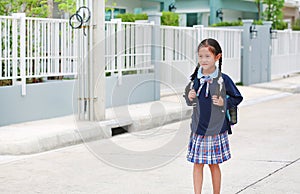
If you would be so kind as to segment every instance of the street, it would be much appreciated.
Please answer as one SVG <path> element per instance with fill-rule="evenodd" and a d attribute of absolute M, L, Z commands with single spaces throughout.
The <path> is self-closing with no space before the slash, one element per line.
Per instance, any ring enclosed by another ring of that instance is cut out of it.
<path fill-rule="evenodd" d="M 38 154 L 23 156 L 0 156 L 0 193 L 78 193 L 127 194 L 189 194 L 193 194 L 192 171 L 193 164 L 187 162 L 185 158 L 189 133 L 189 119 L 179 122 L 170 124 L 157 128 L 141 132 L 127 133 L 107 139 L 81 144 Z M 221 165 L 222 177 L 222 193 L 228 194 L 237 193 L 253 194 L 258 193 L 270 193 L 274 194 L 291 193 L 300 193 L 300 181 L 298 173 L 300 172 L 300 123 L 299 119 L 300 111 L 300 93 L 283 97 L 250 104 L 239 108 L 237 125 L 233 127 L 233 133 L 230 137 L 230 144 L 233 158 Z M 209 168 L 205 167 L 203 193 L 212 193 L 212 189 Z"/>

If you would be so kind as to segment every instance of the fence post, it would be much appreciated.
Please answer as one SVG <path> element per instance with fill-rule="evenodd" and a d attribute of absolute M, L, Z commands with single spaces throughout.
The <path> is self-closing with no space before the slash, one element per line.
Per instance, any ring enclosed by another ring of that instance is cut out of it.
<path fill-rule="evenodd" d="M 261 31 L 264 35 L 262 36 L 265 37 L 261 39 L 262 45 L 261 49 L 264 51 L 267 51 L 265 55 L 261 55 L 264 56 L 260 58 L 262 58 L 261 63 L 262 68 L 263 68 L 261 72 L 262 72 L 266 73 L 262 75 L 261 82 L 267 82 L 271 81 L 271 61 L 272 49 L 271 30 L 272 22 L 270 21 L 264 21 L 263 23 L 263 27 L 261 30 Z"/>
<path fill-rule="evenodd" d="M 198 46 L 198 45 L 204 38 L 203 39 L 204 35 L 204 25 L 194 25 L 193 28 L 195 29 L 196 33 L 196 35 L 195 36 L 197 41 L 196 46 Z M 193 60 L 198 61 L 198 53 L 197 55 L 196 53 L 195 58 L 195 59 Z"/>
<path fill-rule="evenodd" d="M 21 95 L 24 96 L 26 95 L 26 58 L 25 60 L 26 54 L 25 56 L 26 50 L 25 45 L 26 29 L 25 31 L 26 24 L 25 17 L 26 17 L 25 13 L 17 13 L 12 15 L 17 19 L 18 17 L 20 20 L 20 26 L 19 24 L 20 30 L 19 34 L 20 36 L 20 67 L 21 85 Z M 13 63 L 14 67 L 13 65 L 14 70 L 12 71 L 16 71 L 14 74 L 17 74 L 17 70 L 17 64 Z M 17 46 L 16 48 L 14 44 L 14 49 L 15 49 L 19 48 Z M 17 31 L 13 32 L 16 33 L 17 33 Z M 14 51 L 12 52 L 17 52 L 18 51 Z M 15 35 L 16 34 L 12 35 L 15 36 Z M 15 54 L 17 53 L 13 53 Z"/>
<path fill-rule="evenodd" d="M 12 65 L 12 71 L 13 75 L 12 84 L 15 85 L 16 85 L 17 81 L 16 77 L 18 76 L 17 68 L 18 69 L 18 35 L 18 26 L 19 14 L 15 13 L 13 13 L 12 16 L 13 17 L 12 24 L 12 58 L 13 56 Z"/>
<path fill-rule="evenodd" d="M 251 77 L 251 69 L 250 62 L 251 64 L 250 58 L 252 50 L 252 46 L 250 36 L 250 30 L 249 30 L 253 22 L 253 20 L 243 20 L 243 31 L 242 40 L 243 44 L 242 58 L 242 74 L 241 79 L 242 77 L 242 83 L 245 85 L 249 85 L 251 82 L 250 75 Z"/>
<path fill-rule="evenodd" d="M 197 43 L 199 43 L 203 40 L 204 32 L 204 25 L 194 25 L 193 28 L 196 29 L 196 37 Z"/>
<path fill-rule="evenodd" d="M 122 20 L 120 19 L 113 19 L 112 21 L 118 22 L 117 23 L 117 64 L 118 80 L 118 85 L 121 85 L 122 83 L 122 54 L 124 53 L 123 46 L 123 41 L 126 41 L 121 39 L 123 39 L 123 33 L 125 32 L 122 32 Z"/>
<path fill-rule="evenodd" d="M 148 15 L 148 19 L 149 21 L 154 23 L 153 27 L 152 28 L 152 35 L 151 54 L 151 60 L 154 67 L 155 72 L 154 73 L 154 82 L 155 86 L 154 93 L 154 98 L 155 100 L 159 100 L 160 98 L 160 79 L 161 81 L 160 74 L 160 70 L 161 52 L 161 36 L 160 31 L 161 19 L 162 13 L 149 13 Z"/>

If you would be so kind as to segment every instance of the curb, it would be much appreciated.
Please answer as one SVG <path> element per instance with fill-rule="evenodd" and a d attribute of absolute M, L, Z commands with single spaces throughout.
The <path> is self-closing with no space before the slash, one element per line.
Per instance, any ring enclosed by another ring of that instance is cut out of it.
<path fill-rule="evenodd" d="M 285 83 L 275 83 L 277 84 L 271 83 L 263 83 L 261 84 L 255 84 L 251 85 L 251 87 L 265 89 L 275 90 L 283 92 L 296 93 L 300 93 L 300 86 L 299 84 Z"/>
<path fill-rule="evenodd" d="M 119 127 L 126 127 L 128 132 L 133 132 L 145 130 L 157 127 L 177 121 L 185 120 L 190 118 L 192 111 L 191 107 L 183 107 L 179 110 L 177 109 L 167 113 L 164 115 L 158 114 L 151 117 L 142 117 L 136 118 L 132 120 L 126 119 L 115 119 L 97 122 L 81 122 L 77 123 L 78 129 L 66 129 L 65 131 L 57 133 L 50 133 L 46 135 L 40 136 L 33 136 L 32 138 L 19 141 L 5 142 L 0 142 L 0 155 L 25 155 L 34 154 L 64 147 L 70 146 L 87 142 L 99 140 L 108 138 L 112 137 L 112 129 Z"/>

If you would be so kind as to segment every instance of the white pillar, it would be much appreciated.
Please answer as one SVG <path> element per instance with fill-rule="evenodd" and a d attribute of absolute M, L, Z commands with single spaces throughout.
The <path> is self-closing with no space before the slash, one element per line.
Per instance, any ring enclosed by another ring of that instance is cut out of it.
<path fill-rule="evenodd" d="M 26 50 L 25 40 L 26 32 L 26 24 L 25 17 L 26 17 L 25 13 L 17 13 L 13 14 L 13 21 L 17 20 L 18 18 L 20 22 L 19 27 L 20 32 L 19 30 L 20 41 L 19 45 L 20 59 L 19 64 L 20 62 L 20 67 L 21 85 L 22 83 L 21 91 L 21 95 L 24 96 L 26 95 L 26 62 L 25 58 Z M 15 59 L 13 59 L 13 65 L 14 70 L 13 74 L 15 77 L 17 73 L 15 72 L 17 67 L 16 66 Z M 14 52 L 16 52 L 14 49 L 13 54 L 14 58 L 17 53 Z M 17 45 L 13 42 L 14 46 L 16 46 Z M 17 47 L 12 48 L 15 49 L 17 49 Z M 14 28 L 13 30 L 15 30 Z M 14 41 L 16 40 L 12 40 Z"/>
<path fill-rule="evenodd" d="M 101 120 L 105 119 L 105 91 L 106 93 L 105 84 L 105 28 L 104 24 L 105 18 L 105 5 L 104 0 L 93 0 L 92 21 L 92 32 L 93 40 L 92 45 L 93 43 L 92 58 L 91 64 L 93 67 L 93 84 L 92 88 L 94 95 L 94 101 L 93 105 L 94 113 L 94 118 L 90 118 L 93 120 Z"/>
<path fill-rule="evenodd" d="M 155 83 L 155 100 L 159 100 L 160 98 L 160 71 L 161 51 L 161 42 L 160 31 L 161 19 L 162 13 L 149 13 L 148 16 L 148 20 L 154 23 L 154 25 L 152 29 L 152 43 L 151 56 L 152 64 L 154 65 L 155 73 L 154 79 Z"/>

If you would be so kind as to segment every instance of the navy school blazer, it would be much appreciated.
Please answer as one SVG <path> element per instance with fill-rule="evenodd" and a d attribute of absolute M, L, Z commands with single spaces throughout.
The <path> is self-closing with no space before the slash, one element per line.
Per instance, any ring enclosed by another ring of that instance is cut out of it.
<path fill-rule="evenodd" d="M 209 127 L 209 123 L 211 119 L 212 104 L 211 99 L 211 93 L 208 98 L 203 98 L 206 86 L 206 82 L 202 89 L 198 98 L 197 105 L 194 105 L 191 123 L 191 128 L 192 132 L 200 135 L 212 135 L 228 131 L 228 134 L 232 134 L 231 125 L 229 119 L 226 115 L 223 121 L 218 121 L 224 124 L 220 123 L 221 128 L 216 132 L 212 132 L 212 134 L 209 134 L 207 130 Z M 243 98 L 240 92 L 230 77 L 222 72 L 222 77 L 224 81 L 226 96 L 228 97 L 223 98 L 225 103 L 226 103 L 224 107 L 228 110 L 233 107 L 237 107 L 241 102 Z M 192 106 L 194 104 L 188 98 L 188 93 L 190 90 L 190 82 L 185 89 L 184 97 L 188 106 Z M 196 91 L 199 87 L 199 79 L 196 77 L 193 81 L 193 87 Z"/>

